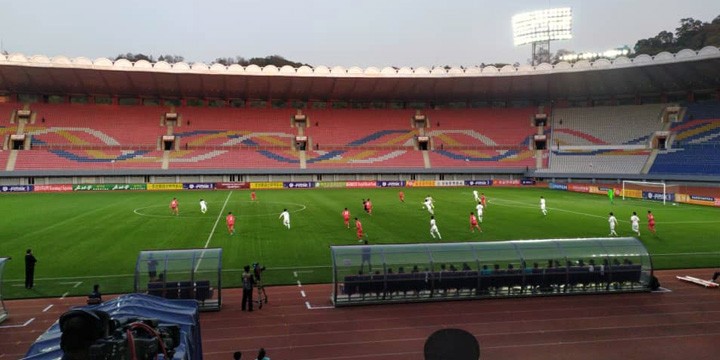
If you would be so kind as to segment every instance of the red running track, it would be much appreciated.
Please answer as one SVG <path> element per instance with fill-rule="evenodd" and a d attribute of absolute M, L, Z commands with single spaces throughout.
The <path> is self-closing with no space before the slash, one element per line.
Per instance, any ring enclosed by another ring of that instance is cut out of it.
<path fill-rule="evenodd" d="M 644 294 L 625 294 L 483 300 L 436 303 L 329 308 L 330 285 L 267 287 L 270 303 L 250 313 L 240 311 L 241 291 L 234 289 L 223 291 L 223 311 L 201 314 L 204 359 L 230 359 L 234 351 L 241 350 L 247 356 L 254 356 L 258 348 L 265 347 L 270 357 L 276 360 L 300 360 L 423 359 L 423 344 L 429 335 L 438 329 L 452 327 L 465 329 L 477 337 L 481 348 L 481 359 L 567 359 L 578 360 L 637 359 L 641 360 L 676 359 L 690 360 L 717 359 L 720 353 L 720 289 L 709 289 L 675 280 L 675 274 L 708 278 L 712 271 L 707 269 L 656 272 L 662 285 L 672 292 Z M 83 298 L 6 301 L 11 317 L 0 326 L 0 359 L 20 359 L 31 343 L 71 306 L 83 304 Z M 21 326 L 31 318 L 35 319 L 26 326 Z"/>

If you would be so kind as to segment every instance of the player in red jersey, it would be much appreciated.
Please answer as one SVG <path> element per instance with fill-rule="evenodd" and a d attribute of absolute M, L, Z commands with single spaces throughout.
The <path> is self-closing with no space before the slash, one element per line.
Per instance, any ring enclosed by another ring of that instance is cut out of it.
<path fill-rule="evenodd" d="M 255 191 L 252 191 L 250 195 L 252 203 L 253 202 L 255 202 L 257 200 Z"/>
<path fill-rule="evenodd" d="M 369 198 L 368 198 L 366 202 L 366 210 L 369 215 L 372 215 L 372 204 Z"/>
<path fill-rule="evenodd" d="M 357 237 L 359 242 L 362 242 L 363 232 L 362 224 L 358 218 L 356 216 L 355 220 L 355 224 L 357 232 Z"/>
<path fill-rule="evenodd" d="M 483 206 L 483 208 L 487 208 L 486 202 L 486 198 L 483 192 L 481 195 L 480 201 Z"/>
<path fill-rule="evenodd" d="M 178 200 L 175 198 L 174 197 L 169 206 L 172 213 L 177 216 L 178 214 L 179 216 L 179 210 L 178 205 L 179 207 Z"/>
<path fill-rule="evenodd" d="M 398 193 L 399 199 L 401 202 L 405 202 L 405 195 L 403 191 L 401 191 Z"/>
<path fill-rule="evenodd" d="M 342 214 L 345 226 L 349 229 L 350 228 L 349 223 L 350 217 L 350 213 L 348 209 L 346 208 L 345 207 L 342 213 Z"/>
<path fill-rule="evenodd" d="M 476 228 L 479 232 L 482 232 L 482 230 L 479 225 L 478 223 L 478 219 L 477 218 L 473 212 L 470 212 L 470 219 L 469 217 L 470 222 L 470 226 L 471 232 L 474 232 Z"/>
<path fill-rule="evenodd" d="M 228 231 L 230 235 L 234 235 L 235 231 L 235 217 L 232 213 L 230 211 L 226 217 L 226 222 Z"/>
<path fill-rule="evenodd" d="M 647 213 L 648 224 L 648 228 L 654 235 L 656 232 L 655 225 L 655 221 L 654 216 L 649 209 Z"/>

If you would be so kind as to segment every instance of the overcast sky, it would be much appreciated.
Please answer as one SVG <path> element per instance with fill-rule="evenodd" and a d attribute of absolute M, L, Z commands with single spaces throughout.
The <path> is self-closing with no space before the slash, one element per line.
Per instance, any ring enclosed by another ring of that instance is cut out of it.
<path fill-rule="evenodd" d="M 552 43 L 551 52 L 563 48 L 578 52 L 591 51 L 598 52 L 625 45 L 633 46 L 638 39 L 650 37 L 663 30 L 674 30 L 685 16 L 708 22 L 720 14 L 720 0 L 493 0 L 307 0 L 303 1 L 217 0 L 126 0 L 114 1 L 92 0 L 0 0 L 0 36 L 3 50 L 33 55 L 80 57 L 115 57 L 118 53 L 171 54 L 183 55 L 188 62 L 202 61 L 210 64 L 216 57 L 262 57 L 275 54 L 310 65 L 377 67 L 392 66 L 475 65 L 498 62 L 524 64 L 530 56 L 530 45 L 513 47 L 511 17 L 515 13 L 569 5 L 573 11 L 573 40 Z"/>

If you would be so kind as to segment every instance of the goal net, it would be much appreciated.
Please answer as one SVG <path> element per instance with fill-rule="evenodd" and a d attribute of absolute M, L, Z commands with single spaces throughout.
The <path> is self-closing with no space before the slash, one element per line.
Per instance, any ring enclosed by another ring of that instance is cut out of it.
<path fill-rule="evenodd" d="M 664 205 L 668 202 L 675 202 L 675 194 L 678 192 L 679 186 L 658 182 L 634 181 L 624 180 L 622 183 L 622 199 L 631 198 L 635 198 L 654 201 L 662 201 Z"/>

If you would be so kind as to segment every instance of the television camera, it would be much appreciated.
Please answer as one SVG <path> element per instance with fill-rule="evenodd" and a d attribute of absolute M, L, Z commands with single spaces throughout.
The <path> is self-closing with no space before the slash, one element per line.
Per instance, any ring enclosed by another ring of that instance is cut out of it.
<path fill-rule="evenodd" d="M 113 319 L 105 312 L 97 310 L 88 310 L 80 309 L 67 312 L 61 316 L 59 322 L 62 333 L 61 342 L 61 347 L 64 353 L 63 360 L 119 360 L 172 359 L 176 348 L 180 343 L 180 326 L 173 324 L 160 324 L 157 319 L 137 318 L 132 317 Z"/>

